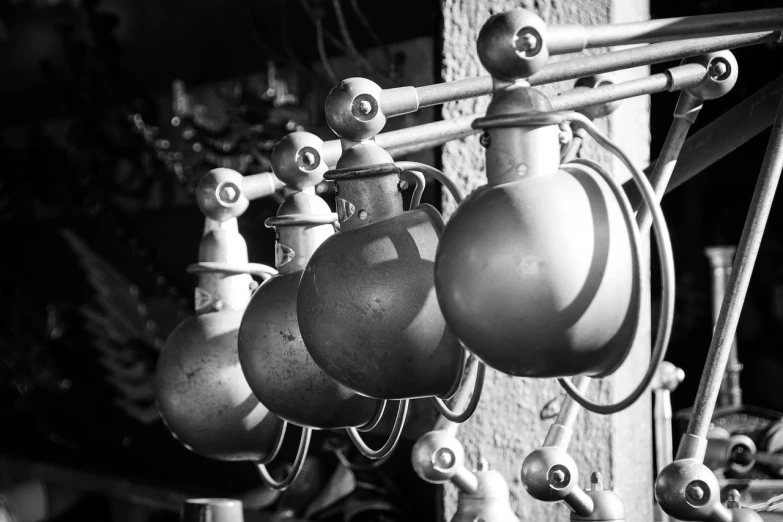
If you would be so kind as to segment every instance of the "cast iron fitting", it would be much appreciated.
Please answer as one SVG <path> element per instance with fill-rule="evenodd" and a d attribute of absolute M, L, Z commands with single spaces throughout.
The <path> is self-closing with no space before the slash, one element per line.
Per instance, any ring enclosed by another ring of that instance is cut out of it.
<path fill-rule="evenodd" d="M 587 517 L 593 510 L 592 502 L 589 496 L 578 486 L 579 476 L 578 469 L 574 460 L 569 454 L 559 447 L 542 447 L 530 453 L 523 463 L 521 471 L 521 477 L 522 483 L 528 493 L 539 501 L 552 502 L 564 501 L 576 512 Z"/>
<path fill-rule="evenodd" d="M 242 188 L 243 177 L 240 173 L 228 168 L 218 168 L 210 171 L 199 179 L 196 190 L 196 202 L 200 210 L 207 218 L 220 222 L 224 222 L 242 215 L 249 206 L 249 201 L 243 193 Z"/>
<path fill-rule="evenodd" d="M 655 486 L 655 496 L 662 510 L 671 517 L 679 520 L 725 522 L 732 522 L 732 513 L 720 503 L 720 489 L 718 481 L 713 472 L 697 459 L 679 459 L 669 464 L 658 475 Z"/>
<path fill-rule="evenodd" d="M 475 119 L 472 124 L 473 129 L 484 130 L 481 143 L 485 148 L 487 179 L 488 185 L 492 186 L 537 176 L 553 174 L 559 169 L 561 151 L 560 126 L 565 120 L 561 114 L 553 111 L 550 101 L 541 93 L 534 88 L 517 86 L 513 86 L 496 91 L 484 117 Z"/>
<path fill-rule="evenodd" d="M 450 522 L 475 522 L 479 521 L 494 522 L 520 522 L 511 508 L 509 498 L 509 491 L 506 481 L 498 471 L 482 469 L 486 466 L 480 466 L 478 470 L 473 474 L 475 478 L 475 487 L 468 491 L 460 488 L 458 508 L 456 513 Z"/>
<path fill-rule="evenodd" d="M 405 185 L 401 184 L 400 175 L 402 170 L 393 163 L 386 163 L 361 167 L 340 169 L 329 171 L 324 175 L 324 179 L 335 182 L 335 199 L 340 228 L 344 232 L 365 226 L 401 215 L 404 211 L 403 207 L 402 190 Z"/>
<path fill-rule="evenodd" d="M 424 481 L 436 484 L 443 484 L 451 480 L 459 470 L 465 467 L 465 455 L 463 446 L 456 438 L 445 430 L 435 430 L 426 433 L 417 440 L 411 452 L 411 460 L 414 471 Z"/>
<path fill-rule="evenodd" d="M 493 15 L 484 23 L 477 40 L 477 51 L 481 63 L 494 79 L 511 82 L 529 77 L 545 66 L 549 58 L 549 52 L 547 46 L 547 27 L 542 18 L 531 12 L 521 8 Z"/>
<path fill-rule="evenodd" d="M 626 520 L 626 514 L 623 503 L 614 491 L 603 488 L 602 475 L 598 472 L 594 472 L 591 476 L 591 487 L 585 493 L 592 499 L 593 505 L 593 510 L 589 515 L 584 516 L 576 512 L 572 512 L 571 517 L 571 521 L 584 521 L 621 522 Z"/>
<path fill-rule="evenodd" d="M 357 142 L 371 138 L 378 134 L 384 127 L 387 119 L 380 106 L 380 100 L 383 90 L 376 83 L 364 78 L 350 78 L 342 81 L 330 91 L 325 102 L 325 112 L 328 125 L 337 136 L 344 139 Z"/>
<path fill-rule="evenodd" d="M 272 169 L 275 174 L 288 188 L 300 191 L 316 185 L 322 181 L 323 175 L 330 166 L 335 164 L 339 158 L 342 151 L 338 141 L 325 143 L 315 135 L 305 132 L 293 132 L 285 136 L 276 144 L 271 156 Z"/>
<path fill-rule="evenodd" d="M 334 233 L 334 223 L 337 219 L 337 215 L 333 213 L 326 202 L 318 195 L 301 192 L 297 192 L 286 197 L 278 210 L 277 216 L 269 218 L 265 221 L 265 227 L 276 229 L 275 257 L 275 266 L 281 274 L 296 272 L 304 269 L 311 255 L 323 241 Z"/>

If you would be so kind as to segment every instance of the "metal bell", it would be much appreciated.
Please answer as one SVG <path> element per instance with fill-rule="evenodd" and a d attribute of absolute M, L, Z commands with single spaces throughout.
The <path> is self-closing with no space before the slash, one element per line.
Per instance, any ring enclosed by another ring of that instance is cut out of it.
<path fill-rule="evenodd" d="M 403 399 L 433 396 L 451 396 L 459 384 L 464 362 L 464 350 L 446 325 L 436 299 L 432 271 L 439 236 L 443 228 L 443 219 L 433 207 L 424 204 L 404 213 L 402 201 L 401 169 L 395 166 L 389 154 L 372 141 L 366 141 L 345 150 L 335 170 L 327 173 L 324 178 L 335 182 L 336 200 L 341 232 L 329 238 L 315 251 L 302 276 L 297 301 L 297 314 L 304 343 L 316 364 L 338 382 L 362 395 L 384 399 Z"/>
<path fill-rule="evenodd" d="M 467 348 L 490 366 L 509 375 L 544 378 L 579 375 L 602 376 L 612 372 L 624 361 L 637 331 L 639 293 L 629 234 L 619 202 L 607 183 L 591 168 L 583 164 L 559 166 L 558 118 L 547 98 L 535 89 L 513 85 L 495 92 L 486 116 L 474 124 L 484 129 L 488 186 L 480 187 L 461 203 L 443 230 L 435 262 L 435 288 L 446 321 Z M 524 124 L 510 127 L 502 120 L 510 115 L 524 117 Z"/>
<path fill-rule="evenodd" d="M 253 281 L 250 275 L 246 243 L 238 231 L 236 217 L 222 216 L 227 220 L 220 222 L 207 218 L 199 253 L 199 263 L 189 268 L 198 273 L 198 285 L 196 289 L 196 316 L 182 322 L 170 335 L 162 348 L 156 368 L 156 399 L 161 416 L 168 429 L 183 445 L 202 456 L 222 460 L 242 460 L 263 461 L 272 453 L 283 432 L 283 421 L 270 413 L 254 396 L 243 375 L 237 352 L 237 336 L 244 309 L 249 299 Z"/>
<path fill-rule="evenodd" d="M 508 485 L 502 475 L 496 470 L 485 470 L 486 462 L 481 462 L 478 470 L 474 472 L 476 479 L 476 487 L 474 491 L 459 490 L 458 509 L 451 522 L 475 522 L 479 521 L 494 522 L 519 522 L 519 518 L 515 514 L 510 506 Z"/>
<path fill-rule="evenodd" d="M 318 429 L 332 429 L 364 426 L 373 422 L 383 405 L 382 401 L 361 396 L 334 381 L 320 369 L 309 355 L 302 340 L 296 314 L 296 297 L 302 272 L 313 251 L 334 232 L 333 223 L 337 218 L 321 198 L 313 194 L 298 192 L 287 197 L 278 210 L 277 217 L 268 219 L 266 225 L 277 229 L 276 264 L 280 274 L 263 283 L 253 295 L 245 312 L 239 332 L 239 358 L 246 378 L 256 397 L 275 414 L 297 425 Z"/>

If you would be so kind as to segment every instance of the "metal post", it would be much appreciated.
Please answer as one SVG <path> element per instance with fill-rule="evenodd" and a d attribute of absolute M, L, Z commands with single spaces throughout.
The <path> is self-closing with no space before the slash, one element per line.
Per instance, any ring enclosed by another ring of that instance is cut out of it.
<path fill-rule="evenodd" d="M 705 254 L 708 258 L 710 264 L 712 279 L 712 317 L 713 325 L 717 321 L 729 278 L 731 273 L 732 263 L 736 250 L 735 246 L 717 246 L 705 248 Z M 742 404 L 742 393 L 739 380 L 742 367 L 738 359 L 736 335 L 734 336 L 729 357 L 721 387 L 718 403 L 721 406 Z"/>
<path fill-rule="evenodd" d="M 729 35 L 756 31 L 777 30 L 783 27 L 783 8 L 771 9 L 660 19 L 637 22 L 589 26 L 577 25 L 552 25 L 547 27 L 547 37 L 546 42 L 550 55 L 579 52 L 585 49 L 676 40 L 698 36 L 710 36 Z"/>

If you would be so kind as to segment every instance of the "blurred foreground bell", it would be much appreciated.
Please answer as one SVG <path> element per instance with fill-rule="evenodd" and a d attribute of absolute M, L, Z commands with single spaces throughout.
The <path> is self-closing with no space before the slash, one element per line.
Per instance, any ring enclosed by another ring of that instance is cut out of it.
<path fill-rule="evenodd" d="M 187 448 L 205 457 L 222 460 L 241 460 L 264 461 L 272 451 L 281 433 L 283 421 L 270 413 L 254 396 L 243 375 L 237 352 L 237 338 L 244 307 L 249 299 L 253 281 L 250 275 L 241 272 L 248 260 L 246 243 L 238 231 L 236 217 L 220 222 L 207 218 L 199 253 L 199 263 L 195 267 L 198 274 L 198 285 L 196 289 L 196 316 L 183 321 L 170 335 L 162 348 L 156 368 L 156 397 L 161 416 L 170 432 Z"/>
<path fill-rule="evenodd" d="M 328 172 L 323 178 L 335 181 L 336 202 L 341 232 L 325 240 L 312 256 L 303 274 L 298 293 L 297 314 L 304 343 L 316 364 L 339 383 L 363 395 L 383 399 L 403 399 L 433 396 L 450 396 L 458 386 L 463 367 L 464 350 L 446 325 L 435 295 L 432 269 L 439 236 L 443 228 L 443 218 L 433 207 L 425 204 L 403 212 L 401 171 L 386 152 L 371 140 L 345 150 L 334 171 Z"/>
<path fill-rule="evenodd" d="M 487 113 L 476 125 L 485 129 L 482 143 L 486 148 L 487 186 L 478 188 L 460 204 L 443 231 L 435 262 L 435 283 L 438 299 L 446 321 L 467 348 L 491 367 L 511 375 L 542 378 L 579 375 L 602 376 L 612 372 L 624 361 L 635 336 L 638 320 L 637 304 L 640 289 L 636 283 L 630 237 L 619 203 L 608 184 L 589 165 L 560 165 L 559 118 L 544 95 L 532 88 L 515 85 L 495 92 Z M 502 118 L 522 114 L 523 123 L 509 127 Z"/>

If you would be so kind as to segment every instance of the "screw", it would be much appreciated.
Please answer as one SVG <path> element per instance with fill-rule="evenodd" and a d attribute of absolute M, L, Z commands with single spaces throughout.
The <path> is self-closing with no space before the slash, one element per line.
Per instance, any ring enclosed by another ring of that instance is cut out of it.
<path fill-rule="evenodd" d="M 686 496 L 689 501 L 694 502 L 700 502 L 705 498 L 705 493 L 700 484 L 696 482 L 691 482 L 686 488 Z"/>
<path fill-rule="evenodd" d="M 712 79 L 717 80 L 724 80 L 729 73 L 729 69 L 728 65 L 725 61 L 721 60 L 715 60 L 710 63 L 709 69 L 709 73 Z"/>
<path fill-rule="evenodd" d="M 593 472 L 591 475 L 591 486 L 593 491 L 599 491 L 603 490 L 602 475 L 600 472 Z"/>
<path fill-rule="evenodd" d="M 225 185 L 220 192 L 220 197 L 222 201 L 229 202 L 233 202 L 237 200 L 238 195 L 237 191 L 235 187 L 231 185 Z"/>
<path fill-rule="evenodd" d="M 365 115 L 367 115 L 371 113 L 372 109 L 372 104 L 367 100 L 361 100 L 358 107 L 360 112 Z"/>
<path fill-rule="evenodd" d="M 519 33 L 517 37 L 516 46 L 517 52 L 522 53 L 527 53 L 534 50 L 538 47 L 538 40 L 535 34 L 528 32 L 523 33 Z"/>
<path fill-rule="evenodd" d="M 409 184 L 408 183 L 407 181 L 401 180 L 398 184 L 398 189 L 401 191 L 403 191 L 407 189 Z"/>
<path fill-rule="evenodd" d="M 480 137 L 479 140 L 480 144 L 485 148 L 489 148 L 489 147 L 491 143 L 491 136 L 488 132 L 484 132 Z"/>
<path fill-rule="evenodd" d="M 551 482 L 555 485 L 560 485 L 564 483 L 566 479 L 566 476 L 563 470 L 557 470 L 553 471 L 551 475 Z"/>
<path fill-rule="evenodd" d="M 446 448 L 441 448 L 435 453 L 434 458 L 434 464 L 436 468 L 443 469 L 447 469 L 454 465 L 455 459 L 455 455 L 450 449 Z"/>
<path fill-rule="evenodd" d="M 731 508 L 741 508 L 740 501 L 741 497 L 738 491 L 734 489 L 731 489 L 728 494 L 726 507 Z"/>
<path fill-rule="evenodd" d="M 309 152 L 305 152 L 302 156 L 302 161 L 304 165 L 311 166 L 315 164 L 315 155 L 311 152 L 307 151 Z"/>

